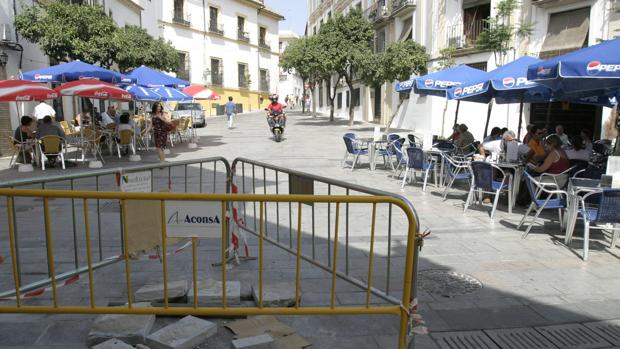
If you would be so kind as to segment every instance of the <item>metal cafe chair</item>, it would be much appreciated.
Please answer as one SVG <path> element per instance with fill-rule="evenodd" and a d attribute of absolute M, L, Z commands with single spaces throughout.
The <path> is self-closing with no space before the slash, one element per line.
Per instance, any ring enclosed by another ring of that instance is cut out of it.
<path fill-rule="evenodd" d="M 499 197 L 501 192 L 507 192 L 508 196 L 509 212 L 512 213 L 512 198 L 513 194 L 512 189 L 512 175 L 506 173 L 499 167 L 490 163 L 478 161 L 475 161 L 470 164 L 470 170 L 473 176 L 473 180 L 464 208 L 465 213 L 474 200 L 474 193 L 478 193 L 479 204 L 482 204 L 482 193 L 494 194 L 494 199 L 491 214 L 491 219 L 493 219 L 496 209 Z M 493 173 L 494 170 L 498 171 L 501 175 L 502 179 L 501 181 L 495 180 Z"/>
<path fill-rule="evenodd" d="M 401 187 L 402 189 L 407 181 L 409 173 L 411 172 L 411 176 L 415 182 L 416 177 L 415 175 L 416 171 L 424 173 L 423 192 L 425 192 L 429 172 L 433 169 L 435 164 L 433 160 L 420 148 L 414 147 L 410 147 L 406 149 L 407 153 L 407 164 L 405 173 Z M 435 182 L 435 186 L 437 186 L 437 177 L 435 172 L 434 178 Z"/>
<path fill-rule="evenodd" d="M 447 167 L 447 172 L 448 182 L 445 188 L 443 195 L 443 200 L 446 200 L 448 193 L 452 187 L 455 181 L 460 180 L 471 180 L 471 173 L 469 167 L 469 161 L 459 159 L 450 155 L 446 153 L 442 153 L 442 159 L 445 163 Z"/>
<path fill-rule="evenodd" d="M 528 173 L 524 171 L 525 182 L 532 201 L 528 209 L 517 227 L 519 230 L 532 210 L 536 209 L 535 215 L 522 235 L 522 238 L 525 239 L 529 233 L 534 223 L 542 211 L 551 209 L 558 210 L 560 224 L 562 229 L 564 228 L 563 224 L 562 211 L 567 208 L 567 199 L 568 195 L 566 191 L 562 190 L 554 183 L 543 183 L 537 180 Z M 546 194 L 546 199 L 541 196 Z"/>
<path fill-rule="evenodd" d="M 579 198 L 579 205 L 578 214 L 583 218 L 584 226 L 584 232 L 583 253 L 582 258 L 585 262 L 588 258 L 590 229 L 609 230 L 613 232 L 610 248 L 614 248 L 616 244 L 620 230 L 620 227 L 613 225 L 620 223 L 620 189 L 606 189 L 599 191 L 589 193 Z M 596 195 L 599 199 L 596 204 L 592 204 L 588 203 L 588 198 Z M 570 243 L 572 237 L 567 241 Z"/>
<path fill-rule="evenodd" d="M 351 171 L 353 171 L 358 160 L 360 156 L 369 156 L 368 149 L 361 148 L 358 142 L 354 139 L 344 136 L 343 138 L 347 151 L 347 157 L 343 161 L 343 168 L 344 168 L 349 157 L 353 155 L 353 160 L 351 166 Z"/>

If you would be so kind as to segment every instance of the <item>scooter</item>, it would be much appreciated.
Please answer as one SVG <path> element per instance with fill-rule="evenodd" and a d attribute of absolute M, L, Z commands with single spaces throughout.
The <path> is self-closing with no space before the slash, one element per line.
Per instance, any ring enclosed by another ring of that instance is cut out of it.
<path fill-rule="evenodd" d="M 284 116 L 284 112 L 271 112 L 266 108 L 264 109 L 269 112 L 267 120 L 276 142 L 280 142 L 282 139 L 282 135 L 284 131 L 286 120 Z"/>

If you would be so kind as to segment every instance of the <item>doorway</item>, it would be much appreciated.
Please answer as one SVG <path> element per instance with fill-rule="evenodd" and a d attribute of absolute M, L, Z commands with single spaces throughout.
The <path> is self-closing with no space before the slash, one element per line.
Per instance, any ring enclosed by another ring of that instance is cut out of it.
<path fill-rule="evenodd" d="M 566 134 L 570 135 L 578 135 L 582 129 L 587 129 L 591 131 L 594 138 L 598 139 L 601 132 L 602 107 L 598 106 L 565 102 L 554 102 L 552 103 L 532 103 L 530 111 L 530 123 L 547 128 L 550 134 L 555 132 L 555 125 L 563 125 Z"/>
<path fill-rule="evenodd" d="M 377 123 L 381 123 L 382 108 L 381 87 L 375 87 L 374 90 L 374 107 L 373 122 Z"/>

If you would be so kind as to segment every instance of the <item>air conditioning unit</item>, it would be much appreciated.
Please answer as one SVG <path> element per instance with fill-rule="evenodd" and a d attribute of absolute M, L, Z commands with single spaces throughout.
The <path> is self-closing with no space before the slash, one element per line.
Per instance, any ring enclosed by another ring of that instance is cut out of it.
<path fill-rule="evenodd" d="M 11 41 L 13 41 L 12 34 L 11 36 L 12 31 L 11 24 L 1 23 L 0 26 L 0 41 L 6 42 Z"/>

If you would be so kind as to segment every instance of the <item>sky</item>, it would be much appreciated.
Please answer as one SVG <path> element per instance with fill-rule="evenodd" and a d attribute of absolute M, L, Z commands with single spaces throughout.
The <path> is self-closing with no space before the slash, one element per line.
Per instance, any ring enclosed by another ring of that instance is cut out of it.
<path fill-rule="evenodd" d="M 269 7 L 274 9 L 285 17 L 286 19 L 280 23 L 279 30 L 287 29 L 292 31 L 299 35 L 303 35 L 305 30 L 305 26 L 307 19 L 307 0 L 266 0 L 265 4 Z"/>

